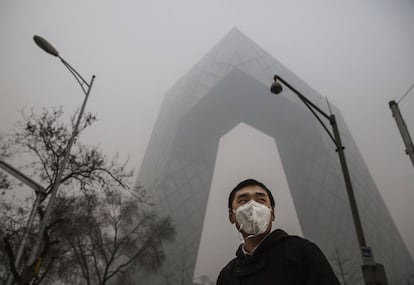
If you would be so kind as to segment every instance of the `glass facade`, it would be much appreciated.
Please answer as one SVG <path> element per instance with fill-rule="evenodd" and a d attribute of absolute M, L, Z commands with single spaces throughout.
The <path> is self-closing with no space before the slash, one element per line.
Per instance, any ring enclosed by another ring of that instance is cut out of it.
<path fill-rule="evenodd" d="M 283 96 L 271 96 L 269 89 L 274 74 L 278 74 L 319 106 L 326 106 L 325 99 L 299 78 L 238 30 L 234 29 L 204 57 L 167 92 L 156 123 L 137 180 L 153 195 L 155 204 L 161 215 L 171 216 L 177 231 L 176 241 L 165 247 L 167 258 L 161 274 L 145 274 L 146 284 L 192 284 L 193 275 L 220 138 L 239 123 L 243 122 L 274 138 L 277 146 L 304 236 L 320 246 L 336 268 L 340 262 L 350 275 L 348 284 L 362 284 L 360 265 L 362 264 L 346 191 L 338 158 L 334 145 L 326 133 L 302 102 L 285 87 Z M 390 284 L 407 284 L 410 276 L 414 276 L 414 263 L 388 211 L 339 111 L 335 106 L 330 106 L 336 115 L 343 142 L 353 185 L 367 242 L 373 249 L 376 261 L 384 265 Z M 168 276 L 168 283 L 162 276 Z"/>

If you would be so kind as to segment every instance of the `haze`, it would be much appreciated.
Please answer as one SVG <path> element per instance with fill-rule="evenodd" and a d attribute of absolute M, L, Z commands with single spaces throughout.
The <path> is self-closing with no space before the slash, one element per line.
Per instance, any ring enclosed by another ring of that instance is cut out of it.
<path fill-rule="evenodd" d="M 34 34 L 42 35 L 59 50 L 61 55 L 87 79 L 94 73 L 97 77 L 86 109 L 98 114 L 99 122 L 81 136 L 89 144 L 100 144 L 109 156 L 119 152 L 121 158 L 130 157 L 130 165 L 138 171 L 165 92 L 217 43 L 231 28 L 236 27 L 309 84 L 340 109 L 391 214 L 410 252 L 414 256 L 414 229 L 412 225 L 414 193 L 414 170 L 404 150 L 402 140 L 388 106 L 389 100 L 398 100 L 414 82 L 414 0 L 323 1 L 218 0 L 136 1 L 15 1 L 7 0 L 0 3 L 0 36 L 1 42 L 0 65 L 0 133 L 5 134 L 13 129 L 13 123 L 20 118 L 20 110 L 24 108 L 39 111 L 43 107 L 62 105 L 68 115 L 81 105 L 83 95 L 78 85 L 61 63 L 38 48 L 32 40 Z M 268 169 L 281 167 L 276 149 L 267 137 L 242 124 L 222 139 L 212 185 L 213 189 L 233 187 L 244 176 L 256 177 L 271 185 L 283 184 L 284 174 L 277 178 Z M 226 219 L 225 202 L 217 202 L 228 197 L 219 197 L 212 192 L 206 220 L 206 230 L 218 237 L 229 234 L 235 241 L 233 252 L 237 245 L 237 235 Z M 400 102 L 401 111 L 410 130 L 414 133 L 414 90 Z M 277 189 L 286 204 L 284 226 L 300 233 L 288 193 L 282 189 Z M 208 225 L 211 209 L 222 215 L 224 231 L 219 228 L 214 231 Z M 218 266 L 227 262 L 227 256 L 213 264 L 206 262 L 197 274 L 207 273 L 213 278 Z M 262 168 L 249 166 L 249 157 L 239 157 L 247 151 L 263 162 Z M 214 246 L 203 241 L 200 250 Z M 237 143 L 241 148 L 232 148 Z"/>

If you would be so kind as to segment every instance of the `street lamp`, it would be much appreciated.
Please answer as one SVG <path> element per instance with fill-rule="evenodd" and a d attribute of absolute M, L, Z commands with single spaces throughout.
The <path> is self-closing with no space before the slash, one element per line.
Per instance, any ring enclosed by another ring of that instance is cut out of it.
<path fill-rule="evenodd" d="M 274 75 L 274 81 L 271 86 L 270 91 L 275 94 L 281 93 L 283 89 L 281 82 L 296 94 L 299 98 L 317 119 L 329 136 L 335 145 L 339 158 L 347 192 L 354 224 L 360 249 L 363 259 L 362 271 L 364 276 L 365 284 L 375 284 L 386 285 L 387 282 L 384 270 L 382 265 L 378 263 L 375 263 L 371 248 L 366 243 L 354 193 L 348 168 L 340 135 L 338 128 L 336 119 L 334 114 L 328 115 L 302 94 L 282 78 L 278 75 Z M 318 114 L 322 115 L 326 119 L 328 120 L 332 128 L 332 134 L 329 130 Z"/>
<path fill-rule="evenodd" d="M 33 265 L 35 261 L 40 262 L 38 257 L 44 234 L 46 228 L 49 223 L 56 198 L 58 189 L 60 185 L 63 174 L 67 164 L 72 146 L 78 134 L 80 124 L 85 108 L 89 95 L 96 75 L 93 75 L 89 83 L 68 63 L 60 56 L 58 51 L 48 42 L 42 37 L 35 35 L 33 38 L 36 44 L 44 51 L 54 56 L 59 58 L 66 68 L 69 70 L 81 87 L 85 95 L 82 105 L 75 124 L 72 131 L 72 134 L 69 140 L 66 148 L 64 157 L 59 166 L 55 181 L 51 190 L 49 200 L 42 220 L 40 224 L 40 227 L 37 238 L 28 260 L 27 266 Z"/>

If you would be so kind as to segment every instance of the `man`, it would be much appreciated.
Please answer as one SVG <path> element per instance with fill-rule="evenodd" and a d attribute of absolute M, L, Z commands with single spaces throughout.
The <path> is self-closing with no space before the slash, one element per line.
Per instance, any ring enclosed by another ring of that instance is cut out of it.
<path fill-rule="evenodd" d="M 285 285 L 336 285 L 340 284 L 325 256 L 315 244 L 301 237 L 291 236 L 279 228 L 271 233 L 272 222 L 275 218 L 274 208 L 275 202 L 271 192 L 265 185 L 253 179 L 248 179 L 238 184 L 230 193 L 228 202 L 230 222 L 236 225 L 237 230 L 242 234 L 244 241 L 239 247 L 236 253 L 236 257 L 225 266 L 220 273 L 216 285 L 247 285 L 251 284 L 258 285 L 266 284 Z"/>

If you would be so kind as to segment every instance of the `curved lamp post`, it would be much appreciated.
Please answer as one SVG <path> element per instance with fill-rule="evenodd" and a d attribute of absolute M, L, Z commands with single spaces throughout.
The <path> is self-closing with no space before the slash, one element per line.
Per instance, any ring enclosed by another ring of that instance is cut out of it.
<path fill-rule="evenodd" d="M 282 92 L 283 88 L 282 83 L 295 93 L 317 119 L 327 133 L 335 145 L 339 158 L 347 192 L 354 224 L 363 260 L 362 270 L 364 276 L 365 284 L 375 284 L 386 285 L 387 283 L 384 270 L 382 265 L 374 261 L 374 259 L 371 248 L 366 243 L 354 193 L 348 168 L 340 135 L 338 128 L 336 119 L 334 114 L 328 115 L 302 94 L 282 78 L 278 75 L 274 75 L 274 81 L 271 86 L 270 91 L 274 94 L 278 94 Z M 326 119 L 328 120 L 332 127 L 332 134 L 329 130 L 318 114 L 322 115 Z"/>
<path fill-rule="evenodd" d="M 49 199 L 42 221 L 41 219 L 40 227 L 37 238 L 33 247 L 26 266 L 31 266 L 34 262 L 38 262 L 36 267 L 38 272 L 40 266 L 39 252 L 40 250 L 45 230 L 50 221 L 52 210 L 53 210 L 57 194 L 65 168 L 68 162 L 71 149 L 79 132 L 79 127 L 85 108 L 89 95 L 96 75 L 93 75 L 89 83 L 68 63 L 60 56 L 58 51 L 48 42 L 42 37 L 35 35 L 33 38 L 36 44 L 44 51 L 58 58 L 71 73 L 75 78 L 81 87 L 85 95 L 82 105 L 75 124 L 72 131 L 72 134 L 69 140 L 66 148 L 64 157 L 60 163 L 56 178 L 51 190 Z M 37 272 L 34 272 L 35 276 Z"/>

